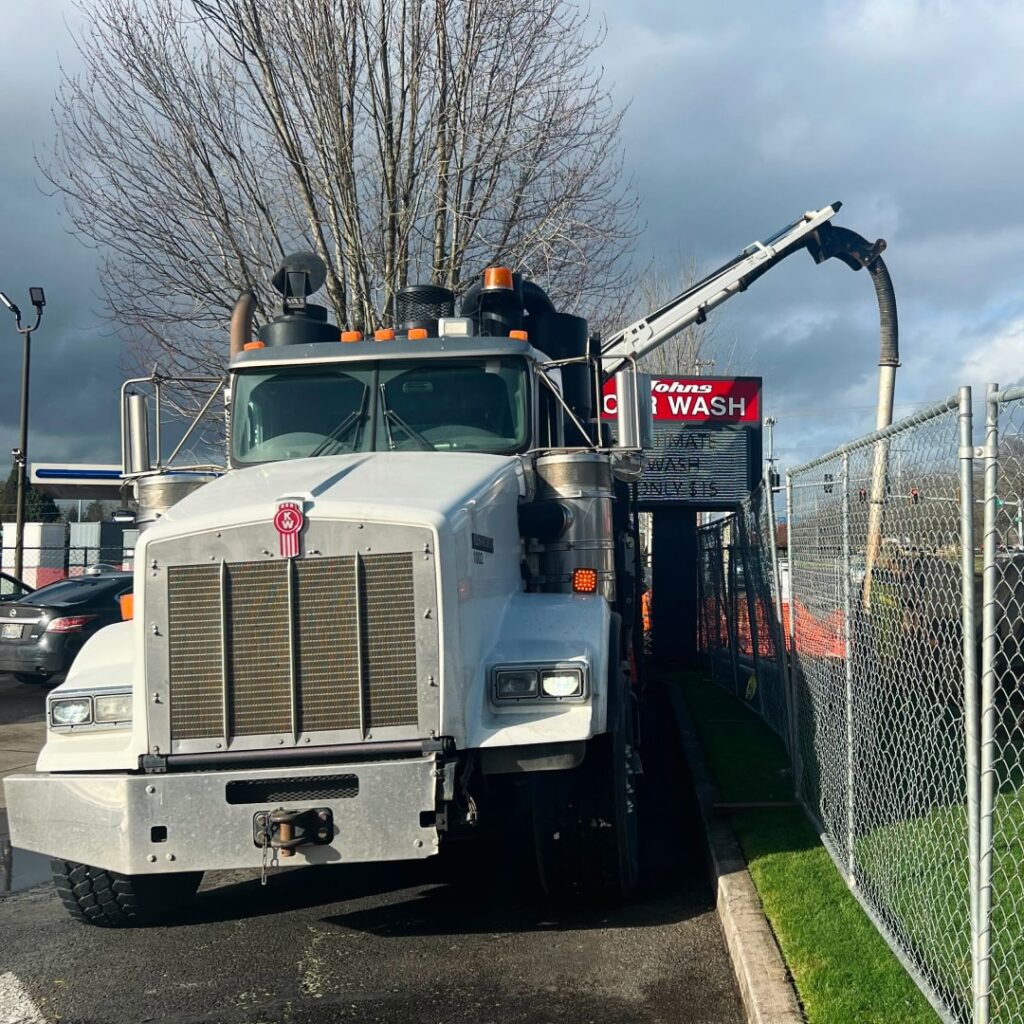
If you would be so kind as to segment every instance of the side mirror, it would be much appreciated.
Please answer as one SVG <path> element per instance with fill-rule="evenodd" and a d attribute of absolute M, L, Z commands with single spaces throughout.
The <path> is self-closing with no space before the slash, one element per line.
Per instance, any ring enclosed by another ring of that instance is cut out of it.
<path fill-rule="evenodd" d="M 628 363 L 615 375 L 617 410 L 617 434 L 615 448 L 642 451 L 653 446 L 653 419 L 651 397 L 651 379 L 649 374 L 637 372 L 634 364 Z"/>

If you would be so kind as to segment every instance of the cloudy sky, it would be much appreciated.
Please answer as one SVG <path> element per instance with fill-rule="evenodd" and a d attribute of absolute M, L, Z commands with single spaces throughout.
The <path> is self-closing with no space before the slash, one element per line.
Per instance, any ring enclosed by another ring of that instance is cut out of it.
<path fill-rule="evenodd" d="M 640 191 L 646 228 L 639 254 L 666 263 L 691 256 L 707 270 L 808 209 L 843 200 L 837 222 L 889 243 L 886 258 L 898 295 L 903 365 L 897 383 L 897 415 L 950 394 L 959 384 L 1014 383 L 1024 376 L 1024 133 L 1024 3 L 875 0 L 868 2 L 742 0 L 727 7 L 693 0 L 608 0 L 594 8 L 606 16 L 610 34 L 602 54 L 608 81 L 621 101 L 631 103 L 624 134 L 627 163 Z M 32 460 L 111 461 L 117 456 L 116 401 L 123 360 L 120 343 L 103 321 L 93 253 L 67 235 L 57 203 L 42 192 L 32 154 L 52 141 L 51 103 L 61 70 L 76 66 L 68 28 L 80 15 L 64 0 L 38 0 L 5 13 L 4 53 L 0 68 L 4 142 L 0 154 L 0 287 L 27 309 L 29 285 L 45 285 L 49 305 L 32 353 Z M 784 462 L 799 462 L 872 427 L 877 377 L 877 313 L 870 279 L 833 261 L 820 267 L 799 253 L 715 314 L 721 335 L 734 340 L 742 370 L 765 377 L 765 410 L 779 417 L 778 446 Z M 0 463 L 17 438 L 20 344 L 12 323 L 0 316 Z"/>

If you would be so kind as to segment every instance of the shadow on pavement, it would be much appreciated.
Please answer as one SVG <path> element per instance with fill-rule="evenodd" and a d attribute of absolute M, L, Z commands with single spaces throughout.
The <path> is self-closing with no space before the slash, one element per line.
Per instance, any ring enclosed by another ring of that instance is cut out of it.
<path fill-rule="evenodd" d="M 325 907 L 324 922 L 379 935 L 403 936 L 641 927 L 682 921 L 711 909 L 711 897 L 706 881 L 702 834 L 690 779 L 682 756 L 671 705 L 665 688 L 656 684 L 648 691 L 642 716 L 644 773 L 639 788 L 642 859 L 641 889 L 634 901 L 619 907 L 555 909 L 538 889 L 529 828 L 511 828 L 497 840 L 461 844 L 427 861 L 289 870 L 271 876 L 264 888 L 257 879 L 212 887 L 201 892 L 181 924 L 252 918 L 298 908 Z M 386 897 L 376 904 L 339 911 L 333 904 Z"/>

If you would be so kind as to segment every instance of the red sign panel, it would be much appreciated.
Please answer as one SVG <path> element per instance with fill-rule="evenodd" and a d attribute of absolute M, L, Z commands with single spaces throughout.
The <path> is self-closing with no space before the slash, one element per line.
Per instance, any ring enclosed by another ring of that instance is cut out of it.
<path fill-rule="evenodd" d="M 758 424 L 761 419 L 761 379 L 752 377 L 720 378 L 696 377 L 654 377 L 651 381 L 651 394 L 653 415 L 655 422 L 720 423 L 737 423 Z M 617 403 L 614 380 L 610 379 L 604 383 L 603 406 L 603 419 L 616 418 Z"/>

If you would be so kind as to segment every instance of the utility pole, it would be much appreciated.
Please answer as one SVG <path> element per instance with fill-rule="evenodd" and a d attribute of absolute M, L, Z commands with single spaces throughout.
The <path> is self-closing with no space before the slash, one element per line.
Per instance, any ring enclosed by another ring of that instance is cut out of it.
<path fill-rule="evenodd" d="M 0 301 L 15 317 L 17 331 L 24 337 L 21 391 L 20 432 L 19 447 L 12 450 L 17 470 L 16 530 L 14 575 L 21 580 L 23 572 L 25 512 L 27 485 L 28 460 L 28 421 L 31 335 L 39 326 L 46 302 L 43 287 L 30 287 L 30 300 L 36 311 L 35 324 L 23 327 L 21 320 L 21 310 L 1 291 Z"/>

